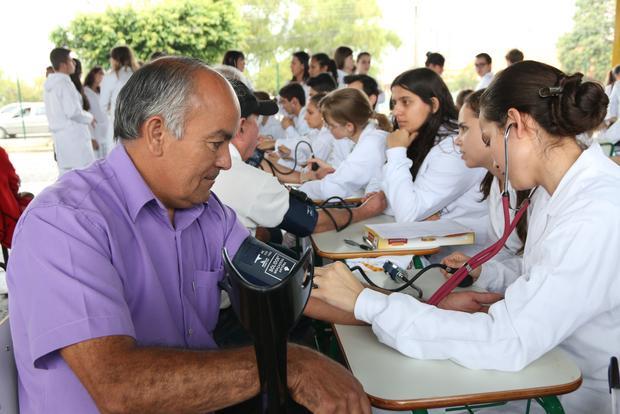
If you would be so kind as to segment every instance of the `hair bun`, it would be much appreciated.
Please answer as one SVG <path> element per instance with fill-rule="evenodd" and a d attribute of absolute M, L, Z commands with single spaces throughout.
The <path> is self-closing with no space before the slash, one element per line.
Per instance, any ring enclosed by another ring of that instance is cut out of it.
<path fill-rule="evenodd" d="M 552 105 L 552 116 L 558 129 L 557 133 L 564 135 L 576 135 L 594 129 L 599 126 L 606 116 L 607 108 L 609 100 L 602 87 L 597 83 L 588 81 L 582 82 L 583 76 L 580 72 L 570 76 L 566 76 L 560 80 L 560 85 L 563 89 L 557 105 Z"/>
<path fill-rule="evenodd" d="M 426 57 L 430 57 L 431 54 L 432 56 L 432 52 L 428 51 L 430 52 L 426 52 Z"/>

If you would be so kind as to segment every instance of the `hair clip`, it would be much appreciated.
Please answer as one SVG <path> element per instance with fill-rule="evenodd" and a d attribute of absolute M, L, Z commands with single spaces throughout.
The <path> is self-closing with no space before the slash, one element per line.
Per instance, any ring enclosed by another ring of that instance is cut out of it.
<path fill-rule="evenodd" d="M 540 97 L 545 98 L 550 97 L 557 96 L 561 95 L 563 91 L 563 87 L 561 86 L 554 87 L 556 86 L 552 87 L 544 87 L 539 89 L 538 93 Z"/>

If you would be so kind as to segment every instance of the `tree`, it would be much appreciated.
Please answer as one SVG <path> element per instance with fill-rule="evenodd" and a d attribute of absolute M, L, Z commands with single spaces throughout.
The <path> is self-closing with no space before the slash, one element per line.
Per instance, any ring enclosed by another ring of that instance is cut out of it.
<path fill-rule="evenodd" d="M 573 31 L 561 36 L 557 44 L 559 60 L 564 71 L 569 73 L 580 72 L 587 76 L 601 81 L 606 79 L 606 75 L 610 69 L 614 34 L 615 8 L 615 0 L 577 0 Z"/>
<path fill-rule="evenodd" d="M 184 0 L 176 2 L 169 1 L 139 9 L 131 7 L 109 8 L 104 13 L 86 14 L 78 15 L 66 28 L 59 27 L 51 33 L 51 40 L 58 46 L 66 46 L 76 51 L 86 68 L 107 63 L 107 55 L 114 46 L 127 45 L 131 47 L 139 60 L 147 61 L 152 52 L 158 51 L 199 58 L 208 62 L 218 62 L 225 51 L 238 43 L 244 32 L 240 17 L 232 0 Z"/>
<path fill-rule="evenodd" d="M 250 68 L 256 69 L 257 75 L 253 77 L 256 88 L 273 92 L 291 78 L 289 66 L 292 53 L 299 50 L 304 50 L 310 53 L 324 52 L 331 56 L 338 46 L 347 45 L 357 52 L 368 51 L 373 55 L 374 66 L 378 68 L 382 52 L 386 46 L 398 47 L 400 40 L 395 33 L 382 27 L 381 12 L 375 0 L 325 0 L 320 2 L 308 0 L 285 0 L 278 2 L 267 0 L 249 0 L 242 3 L 241 12 L 250 34 L 242 45 L 247 51 Z"/>
<path fill-rule="evenodd" d="M 19 92 L 18 90 L 17 81 L 8 77 L 0 70 L 0 107 L 9 103 L 18 102 L 21 94 L 21 101 L 30 102 L 43 101 L 43 84 L 45 79 L 42 77 L 37 78 L 31 83 L 26 83 L 20 80 L 19 87 Z"/>

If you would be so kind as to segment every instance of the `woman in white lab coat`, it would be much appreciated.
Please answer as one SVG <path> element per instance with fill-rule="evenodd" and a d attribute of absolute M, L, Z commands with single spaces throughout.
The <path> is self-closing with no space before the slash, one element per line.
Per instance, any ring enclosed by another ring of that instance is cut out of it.
<path fill-rule="evenodd" d="M 370 181 L 381 174 L 381 169 L 385 161 L 385 140 L 390 126 L 387 118 L 373 111 L 366 95 L 360 91 L 349 87 L 331 92 L 321 102 L 321 111 L 327 127 L 335 139 L 343 139 L 348 138 L 356 144 L 352 151 L 337 169 L 318 159 L 310 159 L 309 162 L 316 162 L 320 167 L 317 171 L 307 170 L 301 173 L 301 182 L 306 181 L 299 189 L 304 192 L 312 199 L 323 200 L 336 196 L 344 198 L 359 197 L 363 196 Z"/>
<path fill-rule="evenodd" d="M 483 168 L 468 168 L 455 148 L 454 139 L 457 134 L 457 111 L 447 87 L 439 75 L 426 67 L 407 71 L 395 78 L 391 87 L 394 116 L 399 128 L 387 137 L 387 163 L 383 172 L 382 188 L 397 222 L 408 222 L 421 221 L 435 215 L 454 220 L 475 231 L 476 244 L 462 249 L 465 253 L 472 254 L 487 244 L 488 209 L 480 191 L 480 184 L 486 172 Z"/>
<path fill-rule="evenodd" d="M 502 237 L 504 229 L 504 220 L 501 196 L 504 186 L 503 177 L 496 162 L 493 158 L 487 137 L 483 138 L 479 122 L 480 104 L 480 99 L 485 88 L 468 95 L 459 113 L 459 134 L 454 142 L 460 150 L 462 159 L 469 168 L 484 168 L 488 171 L 480 185 L 480 189 L 483 195 L 483 199 L 488 200 L 489 214 L 488 243 L 494 243 Z M 521 274 L 523 249 L 527 234 L 527 215 L 520 220 L 515 231 L 510 235 L 503 248 L 492 260 L 486 263 L 481 268 L 469 273 L 476 278 L 480 275 L 480 269 L 486 274 L 480 281 L 488 281 L 483 285 L 478 285 L 490 291 L 502 279 L 496 276 L 501 272 L 509 272 Z M 529 194 L 530 190 L 516 191 L 508 184 L 508 190 L 511 204 L 510 217 L 514 218 L 515 210 Z M 455 252 L 442 260 L 445 265 L 458 268 L 471 257 L 459 252 Z M 543 189 L 537 189 L 532 198 L 549 197 Z M 446 277 L 450 276 L 445 272 Z"/>
<path fill-rule="evenodd" d="M 560 397 L 567 413 L 609 413 L 610 409 L 607 392 L 607 367 L 610 356 L 618 353 L 620 341 L 620 254 L 620 167 L 605 156 L 596 143 L 584 151 L 574 137 L 598 125 L 604 118 L 608 100 L 601 85 L 591 82 L 583 82 L 581 74 L 569 76 L 550 66 L 538 62 L 526 61 L 511 65 L 497 76 L 482 97 L 480 122 L 483 136 L 488 137 L 493 155 L 502 170 L 508 168 L 511 184 L 518 190 L 541 186 L 551 197 L 533 206 L 523 260 L 523 274 L 506 284 L 504 297 L 488 307 L 488 314 L 448 311 L 425 304 L 405 294 L 386 295 L 364 288 L 347 269 L 340 265 L 315 270 L 315 296 L 340 308 L 354 313 L 357 319 L 371 324 L 379 340 L 409 356 L 424 359 L 450 359 L 472 369 L 520 370 L 557 346 L 568 352 L 580 368 L 583 378 L 582 387 L 573 393 Z M 475 293 L 451 293 L 440 305 L 455 310 L 463 309 Z M 508 167 L 504 162 L 504 151 L 508 152 Z"/>
<path fill-rule="evenodd" d="M 110 59 L 111 71 L 106 74 L 101 83 L 100 101 L 101 107 L 108 115 L 110 128 L 108 128 L 107 137 L 108 142 L 113 142 L 114 116 L 116 102 L 119 92 L 132 75 L 138 68 L 137 64 L 132 51 L 128 46 L 120 46 L 112 49 L 110 53 Z"/>
<path fill-rule="evenodd" d="M 84 81 L 84 93 L 90 105 L 90 111 L 93 115 L 95 119 L 95 124 L 91 128 L 92 135 L 99 145 L 96 151 L 97 158 L 104 158 L 109 152 L 113 144 L 108 135 L 109 121 L 107 114 L 103 110 L 100 104 L 99 98 L 100 94 L 100 85 L 104 76 L 103 68 L 95 65 L 88 73 Z"/>

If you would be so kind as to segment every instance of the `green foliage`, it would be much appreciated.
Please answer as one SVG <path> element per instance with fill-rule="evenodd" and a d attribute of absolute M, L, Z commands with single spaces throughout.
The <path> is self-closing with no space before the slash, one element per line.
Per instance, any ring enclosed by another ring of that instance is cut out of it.
<path fill-rule="evenodd" d="M 285 0 L 277 2 L 266 0 L 245 0 L 240 8 L 250 34 L 241 46 L 247 51 L 250 69 L 256 69 L 257 75 L 253 78 L 256 89 L 274 92 L 291 78 L 290 66 L 291 54 L 299 50 L 304 50 L 310 54 L 324 52 L 331 56 L 338 46 L 347 45 L 356 52 L 367 51 L 372 54 L 374 68 L 380 65 L 381 52 L 388 46 L 399 47 L 400 40 L 395 33 L 382 27 L 381 12 L 375 0 L 326 0 L 322 1 L 300 0 Z"/>
<path fill-rule="evenodd" d="M 611 67 L 611 62 L 614 33 L 615 9 L 615 0 L 577 0 L 573 31 L 560 37 L 557 44 L 559 60 L 563 70 L 569 73 L 580 72 L 589 77 L 603 81 Z"/>
<path fill-rule="evenodd" d="M 233 0 L 184 0 L 182 1 L 169 1 L 139 9 L 131 7 L 109 8 L 104 13 L 86 14 L 78 15 L 66 28 L 59 27 L 51 33 L 50 38 L 58 46 L 66 46 L 76 51 L 83 63 L 86 70 L 96 64 L 102 65 L 106 64 L 109 51 L 115 46 L 124 45 L 132 46 L 138 60 L 147 61 L 152 52 L 163 51 L 167 53 L 191 56 L 210 62 L 217 62 L 226 50 L 236 45 L 243 32 L 243 27 Z"/>
<path fill-rule="evenodd" d="M 455 94 L 462 90 L 467 89 L 473 89 L 478 83 L 479 79 L 472 64 L 463 68 L 459 70 L 445 71 L 442 76 L 446 84 L 451 92 Z"/>
<path fill-rule="evenodd" d="M 8 77 L 0 70 L 0 106 L 19 101 L 18 89 L 16 80 Z M 44 77 L 39 78 L 35 79 L 33 83 L 25 83 L 21 80 L 20 82 L 21 101 L 43 101 L 43 89 Z"/>

